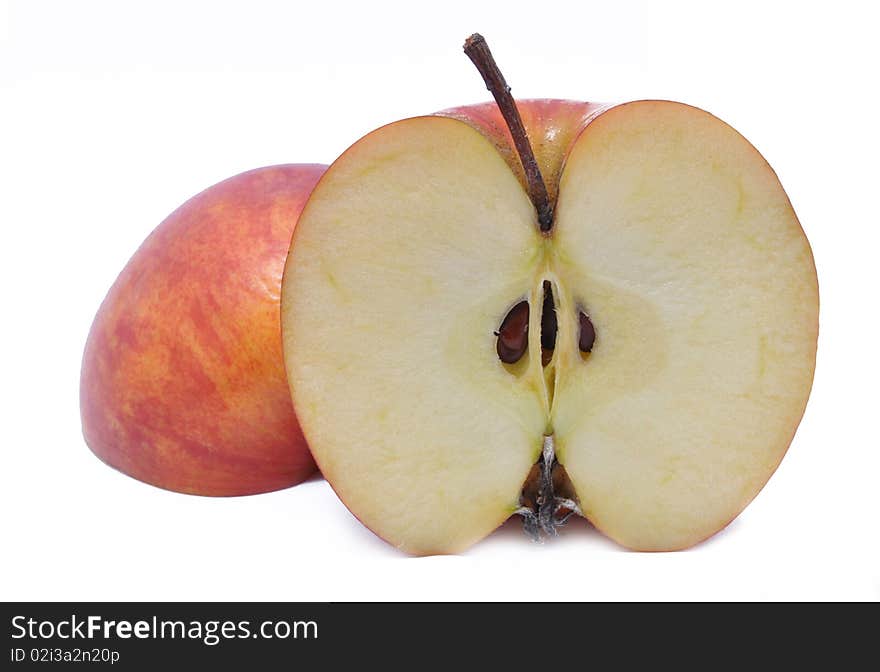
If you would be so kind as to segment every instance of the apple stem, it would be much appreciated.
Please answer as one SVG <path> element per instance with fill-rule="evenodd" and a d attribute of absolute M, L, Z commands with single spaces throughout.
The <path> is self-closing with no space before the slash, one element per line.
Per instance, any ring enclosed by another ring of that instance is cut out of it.
<path fill-rule="evenodd" d="M 530 198 L 536 208 L 540 230 L 545 233 L 551 230 L 553 223 L 553 209 L 544 180 L 542 176 L 520 114 L 510 89 L 495 61 L 483 36 L 475 32 L 464 42 L 464 50 L 482 76 L 488 89 L 492 94 L 510 131 L 525 174 Z"/>

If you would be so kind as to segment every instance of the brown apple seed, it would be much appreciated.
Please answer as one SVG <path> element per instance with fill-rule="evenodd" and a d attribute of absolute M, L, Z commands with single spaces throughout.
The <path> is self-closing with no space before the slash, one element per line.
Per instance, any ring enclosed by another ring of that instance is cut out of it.
<path fill-rule="evenodd" d="M 503 363 L 512 364 L 518 361 L 524 354 L 528 346 L 529 304 L 524 300 L 515 305 L 504 318 L 496 334 L 497 338 L 496 350 L 499 358 Z"/>
<path fill-rule="evenodd" d="M 580 333 L 579 340 L 579 348 L 581 352 L 588 353 L 592 350 L 595 340 L 595 329 L 589 317 L 584 313 L 580 311 L 579 316 Z"/>

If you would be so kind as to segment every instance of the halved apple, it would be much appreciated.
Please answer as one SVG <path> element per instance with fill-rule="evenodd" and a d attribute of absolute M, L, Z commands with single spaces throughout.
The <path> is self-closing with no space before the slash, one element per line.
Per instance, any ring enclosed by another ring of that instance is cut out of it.
<path fill-rule="evenodd" d="M 809 245 L 777 176 L 757 151 L 730 126 L 703 111 L 680 103 L 644 100 L 611 107 L 564 101 L 520 101 L 519 106 L 555 204 L 552 228 L 542 231 L 521 169 L 492 104 L 395 122 L 363 137 L 339 158 L 319 181 L 296 227 L 282 285 L 282 326 L 286 366 L 297 416 L 321 470 L 348 508 L 374 532 L 410 554 L 458 552 L 487 535 L 514 512 L 524 513 L 534 529 L 552 530 L 560 515 L 577 510 L 618 543 L 635 550 L 685 549 L 724 527 L 756 496 L 783 457 L 805 408 L 814 370 L 818 317 L 817 278 Z"/>
<path fill-rule="evenodd" d="M 281 276 L 293 228 L 308 195 L 326 166 L 311 164 L 287 164 L 254 169 L 229 178 L 202 191 L 169 215 L 147 238 L 121 272 L 97 312 L 86 343 L 81 369 L 80 396 L 83 434 L 88 446 L 102 461 L 130 476 L 165 489 L 196 495 L 229 496 L 257 494 L 296 485 L 315 473 L 315 465 L 298 425 L 289 396 L 282 356 L 279 309 Z"/>

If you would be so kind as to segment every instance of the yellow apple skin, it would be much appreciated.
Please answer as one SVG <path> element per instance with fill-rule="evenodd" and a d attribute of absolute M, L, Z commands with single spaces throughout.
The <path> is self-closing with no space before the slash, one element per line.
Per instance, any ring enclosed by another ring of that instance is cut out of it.
<path fill-rule="evenodd" d="M 107 464 L 141 481 L 178 492 L 216 496 L 256 494 L 292 486 L 309 477 L 316 469 L 292 407 L 284 370 L 280 330 L 280 287 L 284 264 L 295 223 L 311 191 L 327 166 L 302 164 L 260 168 L 232 177 L 211 187 L 186 202 L 157 227 L 128 262 L 101 305 L 88 336 L 82 364 L 80 398 L 84 438 L 93 452 Z"/>

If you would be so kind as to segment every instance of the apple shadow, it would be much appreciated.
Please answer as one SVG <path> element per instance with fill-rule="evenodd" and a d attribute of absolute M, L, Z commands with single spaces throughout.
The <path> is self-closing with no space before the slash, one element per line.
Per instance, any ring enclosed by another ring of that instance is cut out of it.
<path fill-rule="evenodd" d="M 558 530 L 558 536 L 551 538 L 544 538 L 537 542 L 530 539 L 523 530 L 522 520 L 519 515 L 514 515 L 509 518 L 491 534 L 479 543 L 475 548 L 496 544 L 523 543 L 538 547 L 544 544 L 553 545 L 583 544 L 585 542 L 604 547 L 607 550 L 613 550 L 625 552 L 626 550 L 598 531 L 587 519 L 580 516 L 573 516 L 563 525 Z"/>
<path fill-rule="evenodd" d="M 703 540 L 684 551 L 699 551 L 709 549 L 716 545 L 725 541 L 726 537 L 736 534 L 741 525 L 740 517 L 738 516 L 725 526 L 725 527 Z"/>
<path fill-rule="evenodd" d="M 354 515 L 337 495 L 330 484 L 323 476 L 319 470 L 309 478 L 301 484 L 314 488 L 320 488 L 334 505 L 324 510 L 330 512 L 337 517 L 340 523 L 350 530 L 352 535 L 376 551 L 387 557 L 398 557 L 405 558 L 409 556 L 380 537 Z"/>
<path fill-rule="evenodd" d="M 540 542 L 531 541 L 523 530 L 522 521 L 519 516 L 514 515 L 509 518 L 490 535 L 476 545 L 474 549 L 495 544 L 509 544 L 523 542 L 538 546 L 545 544 L 568 546 L 573 544 L 582 545 L 586 542 L 604 550 L 626 553 L 638 553 L 619 544 L 599 531 L 588 519 L 578 516 L 573 516 L 559 529 L 557 538 L 545 538 Z M 672 553 L 697 552 L 709 549 L 722 542 L 731 534 L 735 535 L 741 523 L 738 517 L 716 533 L 688 548 L 668 552 Z"/>
<path fill-rule="evenodd" d="M 310 483 L 317 482 L 325 480 L 320 470 L 316 469 L 311 475 L 302 481 L 302 483 Z"/>

